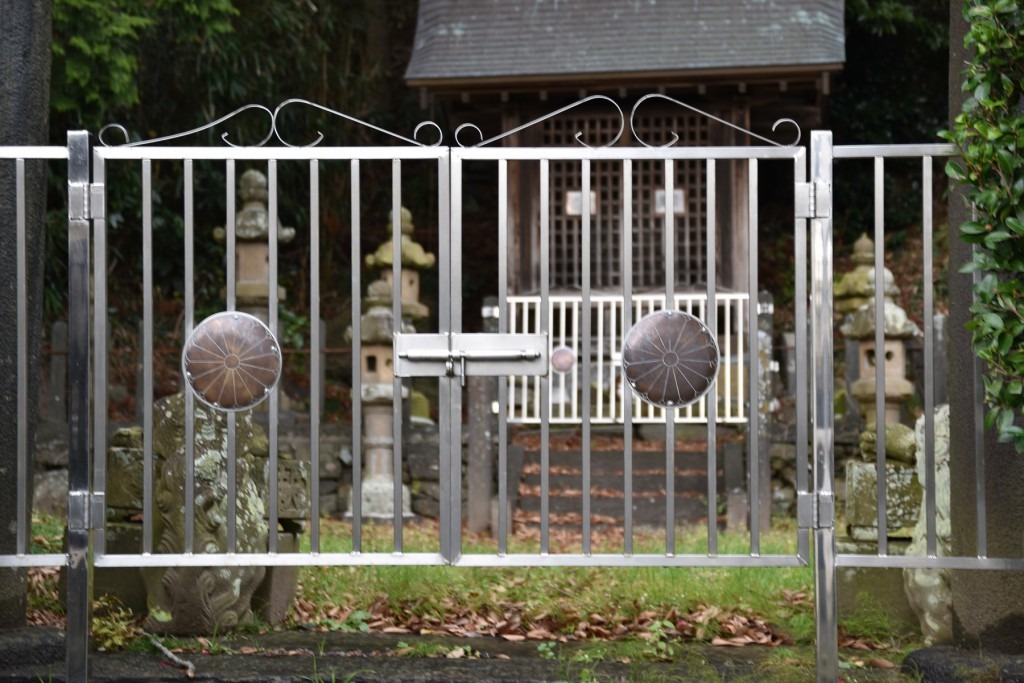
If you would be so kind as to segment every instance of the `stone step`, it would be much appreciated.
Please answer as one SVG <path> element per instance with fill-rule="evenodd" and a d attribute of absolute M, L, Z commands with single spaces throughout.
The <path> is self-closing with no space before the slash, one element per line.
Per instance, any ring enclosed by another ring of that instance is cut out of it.
<path fill-rule="evenodd" d="M 592 474 L 621 473 L 625 460 L 623 451 L 591 451 L 590 456 L 590 466 Z M 666 459 L 664 451 L 641 451 L 631 453 L 634 473 L 640 470 L 664 470 Z M 583 453 L 577 450 L 565 451 L 551 450 L 548 455 L 548 462 L 550 467 L 567 467 L 583 468 Z M 688 469 L 705 468 L 707 463 L 707 454 L 703 452 L 675 452 L 674 462 L 677 469 Z M 540 451 L 527 451 L 524 455 L 524 468 L 533 463 L 540 464 L 541 456 Z"/>
<path fill-rule="evenodd" d="M 557 497 L 549 500 L 549 523 L 552 528 L 580 530 L 582 517 L 582 498 Z M 644 497 L 634 497 L 632 506 L 634 526 L 664 527 L 666 518 L 666 500 L 663 494 L 660 498 Z M 591 498 L 591 525 L 620 527 L 624 525 L 624 500 L 620 498 Z M 707 504 L 704 497 L 677 495 L 675 499 L 675 518 L 678 523 L 697 523 L 707 519 Z M 533 526 L 540 526 L 540 498 L 520 498 L 519 507 L 515 518 L 517 523 Z"/>
<path fill-rule="evenodd" d="M 552 528 L 580 529 L 582 517 L 582 494 L 583 452 L 570 450 L 553 450 L 548 453 L 549 521 Z M 624 518 L 624 455 L 621 451 L 595 450 L 590 453 L 590 507 L 592 525 L 622 526 Z M 666 518 L 666 458 L 663 451 L 641 451 L 632 453 L 633 525 L 664 527 Z M 695 523 L 707 519 L 707 455 L 703 452 L 676 452 L 674 456 L 674 516 L 679 523 Z M 529 526 L 540 526 L 542 464 L 539 451 L 530 451 L 524 454 L 524 462 L 517 488 L 518 500 L 517 522 Z M 719 500 L 724 500 L 724 477 L 719 463 L 717 472 Z"/>
<path fill-rule="evenodd" d="M 578 491 L 582 486 L 582 470 L 556 467 L 549 470 L 548 477 L 550 495 L 559 495 L 563 492 Z M 705 469 L 681 469 L 677 467 L 675 471 L 674 486 L 677 492 L 695 492 L 706 495 L 707 487 L 707 474 Z M 632 478 L 632 490 L 636 494 L 648 491 L 662 491 L 667 488 L 664 468 L 657 470 L 634 470 Z M 593 491 L 614 490 L 621 494 L 625 489 L 625 478 L 622 471 L 611 474 L 591 474 L 590 485 L 593 495 L 601 495 Z M 541 469 L 524 467 L 519 486 L 519 495 L 524 496 L 539 496 L 541 489 Z M 718 478 L 722 478 L 722 473 L 719 469 Z"/>

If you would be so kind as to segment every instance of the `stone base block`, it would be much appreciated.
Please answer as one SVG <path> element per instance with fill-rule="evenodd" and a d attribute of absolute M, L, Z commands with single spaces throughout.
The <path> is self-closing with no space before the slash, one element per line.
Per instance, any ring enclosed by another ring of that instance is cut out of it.
<path fill-rule="evenodd" d="M 296 592 L 298 583 L 299 567 L 269 566 L 266 571 L 264 579 L 252 596 L 252 612 L 261 620 L 272 625 L 282 623 L 287 616 Z M 277 548 L 278 553 L 294 553 L 299 551 L 299 539 L 297 534 L 278 531 Z"/>
<path fill-rule="evenodd" d="M 905 529 L 905 537 L 909 539 L 913 527 L 917 522 L 922 492 L 922 488 L 917 479 L 915 467 L 908 465 L 886 462 L 886 518 L 889 535 L 899 535 L 901 529 Z M 849 462 L 846 467 L 846 521 L 850 528 L 877 529 L 877 479 L 875 463 Z M 877 537 L 877 531 L 868 539 L 859 533 L 854 537 L 866 540 Z"/>
<path fill-rule="evenodd" d="M 377 520 L 385 522 L 394 519 L 394 482 L 388 477 L 372 477 L 363 482 L 361 489 L 361 511 L 363 519 Z M 408 486 L 402 485 L 402 516 L 406 518 L 414 517 L 411 507 L 411 494 Z M 346 513 L 346 517 L 352 517 L 351 504 L 349 509 Z"/>

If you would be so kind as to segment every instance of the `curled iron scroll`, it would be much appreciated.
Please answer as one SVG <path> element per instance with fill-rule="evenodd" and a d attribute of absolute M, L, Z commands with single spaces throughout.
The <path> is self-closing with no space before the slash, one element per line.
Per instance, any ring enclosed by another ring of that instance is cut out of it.
<path fill-rule="evenodd" d="M 290 147 L 310 147 L 318 145 L 324 138 L 323 132 L 317 131 L 317 138 L 311 142 L 300 145 L 293 144 L 284 139 L 278 127 L 278 117 L 285 108 L 296 104 L 309 106 L 400 140 L 409 144 L 423 147 L 440 145 L 443 140 L 443 133 L 439 125 L 432 121 L 424 121 L 417 125 L 411 139 L 328 107 L 300 98 L 293 98 L 280 103 L 273 113 L 273 132 L 281 143 Z M 417 139 L 419 132 L 426 127 L 432 127 L 438 133 L 438 139 L 434 142 L 429 144 L 422 142 Z"/>
<path fill-rule="evenodd" d="M 466 123 L 459 126 L 454 133 L 455 142 L 461 147 L 483 147 L 497 141 L 513 135 L 523 130 L 558 116 L 565 112 L 578 107 L 588 102 L 600 100 L 609 102 L 618 113 L 620 120 L 620 127 L 613 139 L 606 143 L 596 147 L 609 147 L 615 144 L 620 138 L 625 128 L 625 119 L 621 107 L 610 97 L 603 95 L 591 95 L 519 126 L 511 130 L 485 140 L 479 127 L 471 123 Z M 460 134 L 467 129 L 473 129 L 481 140 L 474 144 L 468 145 L 460 139 Z M 588 148 L 594 148 L 583 140 L 583 131 L 577 131 L 573 138 L 581 145 Z"/>
<path fill-rule="evenodd" d="M 264 147 L 274 136 L 284 145 L 290 147 L 315 146 L 324 139 L 324 134 L 317 130 L 317 139 L 303 145 L 291 144 L 280 134 L 278 116 L 288 106 L 300 104 L 312 107 L 366 127 L 415 146 L 439 146 L 443 140 L 443 132 L 438 124 L 429 120 L 419 123 L 414 130 L 412 138 L 405 137 L 343 113 L 304 99 L 294 98 L 282 102 L 272 111 L 263 105 L 251 104 L 241 107 L 230 113 L 204 125 L 182 132 L 142 141 L 130 142 L 127 130 L 123 125 L 115 123 L 104 126 L 98 134 L 100 143 L 105 146 L 118 146 L 131 147 L 156 144 L 186 137 L 207 130 L 212 129 L 246 111 L 254 109 L 262 111 L 267 115 L 270 125 L 269 130 L 264 138 L 253 145 L 239 145 L 232 142 L 227 131 L 221 134 L 222 142 L 233 147 Z M 437 140 L 428 144 L 418 140 L 418 136 L 424 128 L 433 128 L 437 134 Z M 105 139 L 110 131 L 118 131 L 125 141 L 118 143 Z"/>
<path fill-rule="evenodd" d="M 696 402 L 710 390 L 717 376 L 720 362 L 720 352 L 715 337 L 699 319 L 685 312 L 662 310 L 643 317 L 629 332 L 624 339 L 622 354 L 622 365 L 625 378 L 633 390 L 641 399 L 658 406 L 669 408 L 683 407 Z"/>
<path fill-rule="evenodd" d="M 252 147 L 262 147 L 274 136 L 274 120 L 275 114 L 266 107 L 258 104 L 250 104 L 239 108 L 230 113 L 204 125 L 182 132 L 142 141 L 130 142 L 128 132 L 123 125 L 115 123 L 106 125 L 99 131 L 98 138 L 102 146 L 116 146 L 131 147 L 155 144 L 186 137 L 207 130 L 212 129 L 246 111 L 254 109 L 262 111 L 269 117 L 270 129 L 266 136 Z M 104 139 L 104 135 L 110 130 L 117 130 L 125 138 L 123 143 L 111 143 Z M 241 147 L 250 145 L 238 145 L 229 140 L 229 134 L 225 132 L 220 135 L 223 142 L 232 147 Z"/>
<path fill-rule="evenodd" d="M 780 147 L 794 147 L 801 141 L 802 132 L 799 126 L 793 119 L 785 118 L 777 120 L 771 128 L 774 133 L 781 125 L 792 125 L 796 130 L 796 138 L 793 142 L 786 144 L 775 141 L 755 133 L 686 103 L 659 93 L 653 93 L 641 97 L 635 104 L 630 115 L 630 125 L 633 136 L 639 142 L 646 147 L 670 147 L 678 143 L 679 137 L 675 132 L 671 132 L 672 140 L 662 145 L 652 145 L 644 141 L 640 136 L 635 127 L 635 116 L 640 106 L 645 102 L 652 99 L 661 99 L 675 104 L 747 135 L 772 145 Z"/>

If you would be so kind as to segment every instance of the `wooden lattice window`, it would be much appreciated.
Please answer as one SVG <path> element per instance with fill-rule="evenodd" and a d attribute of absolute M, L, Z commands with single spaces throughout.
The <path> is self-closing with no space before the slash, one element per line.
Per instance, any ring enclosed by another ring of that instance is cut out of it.
<path fill-rule="evenodd" d="M 550 169 L 550 222 L 551 286 L 560 289 L 577 289 L 582 283 L 581 257 L 582 218 L 578 210 L 581 188 L 581 163 L 577 161 L 552 161 Z M 592 211 L 591 216 L 591 285 L 595 288 L 616 288 L 621 286 L 620 235 L 622 220 L 622 162 L 597 161 L 591 164 Z M 656 209 L 659 191 L 664 191 L 664 161 L 635 161 L 633 165 L 633 286 L 639 288 L 664 287 L 665 262 L 663 234 L 664 218 Z M 693 286 L 706 280 L 705 225 L 706 203 L 703 162 L 695 160 L 675 162 L 675 189 L 683 191 L 683 211 L 675 214 L 675 284 Z M 589 145 L 609 142 L 619 130 L 620 119 L 594 116 L 564 116 L 545 121 L 544 144 L 555 146 L 574 146 L 576 133 L 582 131 Z M 680 136 L 679 145 L 703 146 L 708 144 L 707 122 L 696 116 L 674 115 L 670 116 L 649 115 L 637 117 L 634 122 L 637 132 L 651 145 L 670 141 L 672 132 Z"/>

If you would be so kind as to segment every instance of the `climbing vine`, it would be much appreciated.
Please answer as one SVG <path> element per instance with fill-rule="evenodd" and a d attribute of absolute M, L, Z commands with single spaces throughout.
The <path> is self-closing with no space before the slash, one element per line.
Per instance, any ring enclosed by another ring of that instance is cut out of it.
<path fill-rule="evenodd" d="M 960 226 L 961 238 L 975 247 L 972 260 L 963 270 L 980 274 L 969 324 L 974 352 L 986 363 L 985 398 L 987 406 L 986 427 L 996 429 L 1001 441 L 1014 443 L 1018 452 L 1024 452 L 1024 431 L 1018 418 L 1024 411 L 1024 203 L 1024 98 L 1024 15 L 1017 0 L 973 1 L 966 2 L 963 13 L 968 23 L 965 46 L 971 52 L 964 73 L 963 90 L 969 95 L 951 130 L 942 135 L 959 146 L 962 159 L 948 163 L 947 174 L 964 186 L 966 200 L 972 208 L 972 219 Z"/>

